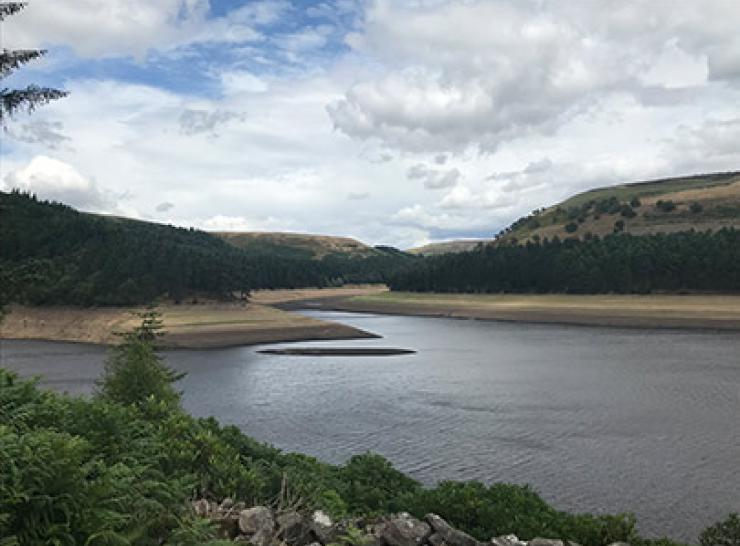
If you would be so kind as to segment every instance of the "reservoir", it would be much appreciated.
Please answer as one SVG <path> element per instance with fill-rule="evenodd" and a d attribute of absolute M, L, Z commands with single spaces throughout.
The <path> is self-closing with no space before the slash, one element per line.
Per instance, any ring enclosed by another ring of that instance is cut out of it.
<path fill-rule="evenodd" d="M 335 464 L 368 450 L 385 455 L 396 467 L 428 485 L 445 479 L 528 483 L 559 510 L 597 512 L 635 512 L 641 532 L 695 542 L 700 530 L 740 508 L 740 334 L 697 331 L 599 328 L 307 311 L 310 316 L 345 323 L 383 336 L 373 340 L 302 342 L 300 347 L 396 347 L 416 352 L 391 356 L 304 356 L 258 353 L 265 349 L 289 348 L 291 344 L 198 351 L 170 351 L 165 354 L 170 365 L 189 374 L 180 384 L 186 410 L 198 416 L 214 416 L 256 438 L 286 450 L 304 452 Z M 104 347 L 33 341 L 2 341 L 1 365 L 26 375 L 43 375 L 42 385 L 71 393 L 91 393 L 106 354 Z"/>

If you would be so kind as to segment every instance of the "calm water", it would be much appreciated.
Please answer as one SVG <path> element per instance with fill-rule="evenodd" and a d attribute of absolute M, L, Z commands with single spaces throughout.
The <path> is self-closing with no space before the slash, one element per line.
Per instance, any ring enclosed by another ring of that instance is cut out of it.
<path fill-rule="evenodd" d="M 166 355 L 172 365 L 189 373 L 182 386 L 188 411 L 238 425 L 244 432 L 285 449 L 309 453 L 331 462 L 341 462 L 352 454 L 372 449 L 390 458 L 397 467 L 430 484 L 445 478 L 530 483 L 560 509 L 599 512 L 635 511 L 643 532 L 694 541 L 700 529 L 740 507 L 740 334 L 591 328 L 314 312 L 310 314 L 344 322 L 383 335 L 384 339 L 310 344 L 331 346 L 372 345 L 417 349 L 418 354 L 392 357 L 307 357 L 260 355 L 251 347 L 206 351 L 176 351 Z M 100 370 L 105 351 L 97 347 L 43 342 L 4 342 L 1 363 L 26 375 L 43 373 L 45 385 L 75 393 L 89 393 Z"/>

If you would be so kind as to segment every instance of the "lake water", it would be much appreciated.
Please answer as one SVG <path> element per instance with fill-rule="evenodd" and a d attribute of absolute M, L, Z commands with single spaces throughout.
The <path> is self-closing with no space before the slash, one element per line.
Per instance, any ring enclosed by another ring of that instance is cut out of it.
<path fill-rule="evenodd" d="M 398 468 L 429 484 L 445 479 L 531 483 L 550 503 L 563 510 L 602 512 L 634 511 L 643 533 L 694 541 L 700 529 L 740 508 L 740 335 L 729 333 L 612 329 L 319 312 L 306 314 L 339 321 L 382 335 L 384 339 L 298 344 L 317 346 L 390 346 L 417 350 L 418 354 L 389 357 L 305 357 L 258 354 L 255 347 L 202 351 L 173 351 L 166 355 L 171 365 L 189 374 L 182 382 L 185 409 L 199 416 L 214 416 L 259 439 L 285 449 L 308 453 L 330 462 L 342 462 L 350 455 L 371 450 L 387 456 Z M 98 347 L 61 343 L 4 341 L 1 363 L 26 375 L 43 374 L 46 386 L 74 393 L 90 393 L 106 352 Z"/>

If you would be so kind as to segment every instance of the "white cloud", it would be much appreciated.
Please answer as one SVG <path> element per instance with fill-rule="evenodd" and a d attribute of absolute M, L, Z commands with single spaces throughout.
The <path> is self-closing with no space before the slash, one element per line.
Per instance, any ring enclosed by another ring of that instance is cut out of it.
<path fill-rule="evenodd" d="M 12 24 L 4 25 L 4 39 L 18 47 L 30 47 L 67 45 L 82 57 L 117 56 L 132 56 L 141 59 L 149 50 L 168 49 L 195 43 L 240 43 L 260 40 L 263 36 L 256 27 L 273 22 L 289 7 L 286 2 L 255 2 L 220 18 L 209 18 L 210 4 L 207 0 L 79 0 L 56 0 L 52 2 L 31 2 L 23 12 L 13 17 Z"/>
<path fill-rule="evenodd" d="M 585 3 L 480 1 L 460 2 L 442 0 L 431 3 L 400 3 L 378 0 L 367 10 L 362 30 L 350 35 L 346 41 L 358 52 L 378 60 L 377 77 L 353 84 L 342 99 L 330 105 L 329 112 L 338 129 L 359 140 L 374 139 L 392 147 L 413 151 L 458 151 L 471 147 L 493 153 L 502 143 L 534 134 L 550 134 L 609 94 L 626 92 L 655 101 L 655 88 L 708 87 L 707 82 L 732 79 L 740 75 L 740 4 L 723 1 L 666 3 L 631 0 L 616 5 L 606 0 Z M 668 106 L 671 99 L 666 95 L 662 103 Z"/>
<path fill-rule="evenodd" d="M 456 168 L 446 170 L 434 169 L 422 163 L 413 165 L 409 168 L 406 175 L 409 180 L 422 180 L 425 188 L 430 189 L 443 189 L 452 187 L 456 185 L 461 177 L 461 172 Z"/>
<path fill-rule="evenodd" d="M 41 198 L 65 203 L 85 210 L 96 211 L 110 211 L 116 207 L 111 193 L 100 189 L 94 180 L 83 175 L 71 165 L 59 160 L 43 155 L 35 156 L 25 167 L 10 171 L 4 178 L 5 189 L 18 189 L 35 194 Z"/>

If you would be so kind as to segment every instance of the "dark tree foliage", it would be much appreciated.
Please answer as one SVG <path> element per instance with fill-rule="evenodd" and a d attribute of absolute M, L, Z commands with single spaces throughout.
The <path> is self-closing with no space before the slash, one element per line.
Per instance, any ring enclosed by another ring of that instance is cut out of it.
<path fill-rule="evenodd" d="M 648 293 L 652 291 L 682 291 L 686 290 L 732 292 L 740 292 L 740 232 L 729 227 L 715 232 L 688 232 L 638 236 L 619 234 L 582 241 L 557 239 L 517 246 L 487 246 L 469 252 L 430 258 L 420 267 L 396 276 L 389 284 L 393 290 L 452 292 L 500 292 L 629 293 Z"/>
<path fill-rule="evenodd" d="M 230 298 L 235 293 L 247 293 L 252 289 L 336 286 L 349 282 L 383 282 L 398 269 L 420 259 L 395 250 L 386 249 L 366 258 L 329 255 L 318 261 L 306 258 L 276 255 L 267 250 L 241 250 L 210 234 L 200 231 L 114 217 L 82 213 L 62 204 L 38 201 L 35 197 L 16 191 L 0 194 L 0 299 L 30 304 L 125 305 L 149 303 L 162 296 L 177 301 L 196 296 Z"/>
<path fill-rule="evenodd" d="M 17 111 L 24 110 L 31 112 L 38 106 L 66 96 L 67 92 L 56 89 L 34 85 L 30 85 L 23 89 L 10 89 L 6 87 L 0 88 L 0 125 L 4 125 L 9 117 L 13 116 Z M 0 54 L 0 81 L 25 64 L 46 54 L 46 50 L 11 50 L 3 48 Z M 6 17 L 13 15 L 25 7 L 26 2 L 6 2 L 0 4 L 0 22 L 4 21 Z"/>

